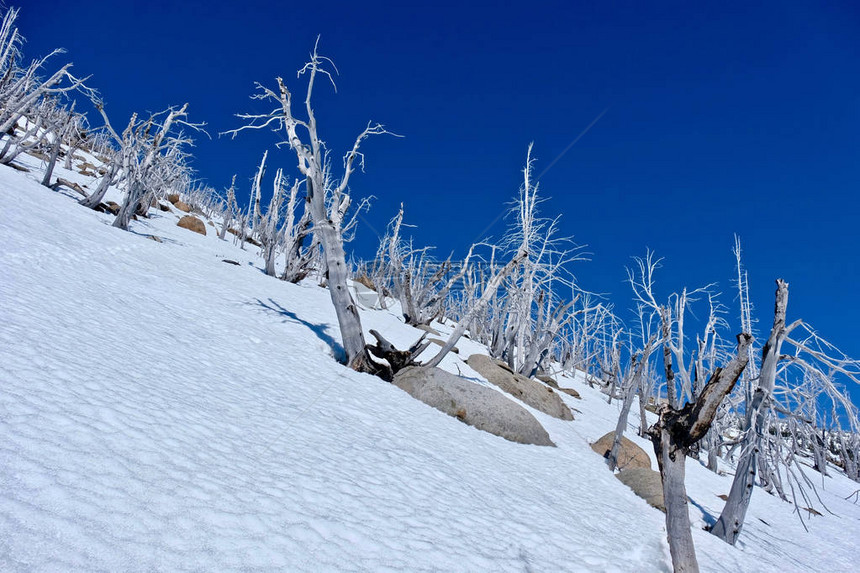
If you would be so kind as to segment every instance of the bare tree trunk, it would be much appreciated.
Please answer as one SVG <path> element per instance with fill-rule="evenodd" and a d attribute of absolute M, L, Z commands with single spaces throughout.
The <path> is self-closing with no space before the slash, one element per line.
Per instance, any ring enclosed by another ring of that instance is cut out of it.
<path fill-rule="evenodd" d="M 328 218 L 325 202 L 325 190 L 316 188 L 321 177 L 314 177 L 309 172 L 307 182 L 308 195 L 311 199 L 310 206 L 314 223 L 313 232 L 318 236 L 323 248 L 328 274 L 328 284 L 330 296 L 337 315 L 347 365 L 355 370 L 372 372 L 370 360 L 367 354 L 365 341 L 357 308 L 347 286 L 348 272 L 343 244 L 339 233 Z"/>
<path fill-rule="evenodd" d="M 738 352 L 726 367 L 715 370 L 710 379 L 695 402 L 686 404 L 683 408 L 677 409 L 667 404 L 660 409 L 660 417 L 657 423 L 648 430 L 657 456 L 663 485 L 667 532 L 674 572 L 698 572 L 698 567 L 689 520 L 687 495 L 684 482 L 686 457 L 690 447 L 706 434 L 723 399 L 730 393 L 749 360 L 746 350 L 753 338 L 747 334 L 739 334 L 738 339 Z"/>
<path fill-rule="evenodd" d="M 663 358 L 667 384 L 667 399 L 670 406 L 674 408 L 678 406 L 676 395 L 675 378 L 672 366 L 671 339 L 671 322 L 670 309 L 665 306 L 660 307 L 661 331 L 663 338 Z"/>
<path fill-rule="evenodd" d="M 101 203 L 105 196 L 110 185 L 113 184 L 115 175 L 119 169 L 119 163 L 111 160 L 108 170 L 100 180 L 96 189 L 90 196 L 83 199 L 79 202 L 82 205 L 89 208 L 94 209 Z"/>
<path fill-rule="evenodd" d="M 746 414 L 746 435 L 743 441 L 740 458 L 729 495 L 721 515 L 710 531 L 714 535 L 727 542 L 734 545 L 742 528 L 753 490 L 761 446 L 761 432 L 765 426 L 769 408 L 768 402 L 774 388 L 781 346 L 787 334 L 785 322 L 788 297 L 788 283 L 778 278 L 777 285 L 773 328 L 762 351 L 762 366 L 759 378 L 759 384 L 754 393 L 752 403 L 747 405 Z"/>
<path fill-rule="evenodd" d="M 647 437 L 647 430 L 648 426 L 645 406 L 648 398 L 646 394 L 645 378 L 644 374 L 639 377 L 639 385 L 638 389 L 639 397 L 639 405 L 640 425 L 638 435 L 641 437 Z"/>

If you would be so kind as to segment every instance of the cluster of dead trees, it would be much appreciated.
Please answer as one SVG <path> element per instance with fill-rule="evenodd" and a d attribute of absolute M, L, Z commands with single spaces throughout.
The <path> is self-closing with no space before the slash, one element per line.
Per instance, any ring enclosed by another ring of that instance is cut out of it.
<path fill-rule="evenodd" d="M 640 405 L 639 432 L 653 441 L 663 483 L 668 537 L 675 571 L 697 571 L 684 482 L 686 458 L 698 459 L 706 451 L 706 467 L 719 472 L 721 458 L 735 465 L 734 480 L 723 511 L 709 532 L 733 545 L 741 533 L 755 484 L 799 508 L 812 506 L 816 493 L 808 468 L 826 474 L 829 463 L 842 468 L 847 476 L 858 481 L 857 469 L 860 417 L 841 382 L 860 383 L 860 362 L 846 356 L 801 320 L 787 322 L 789 285 L 783 280 L 777 280 L 772 327 L 759 344 L 753 334 L 753 319 L 746 271 L 742 267 L 740 243 L 735 244 L 740 333 L 732 345 L 727 311 L 720 303 L 714 285 L 673 293 L 661 301 L 656 292 L 655 274 L 661 263 L 650 251 L 627 272 L 639 314 L 628 340 L 629 363 L 622 365 L 621 352 L 608 352 L 605 383 L 611 400 L 617 394 L 623 402 L 616 432 L 616 444 L 627 427 L 630 408 L 637 393 Z M 691 306 L 706 302 L 707 315 L 697 333 L 687 334 Z M 658 416 L 656 423 L 648 425 L 645 408 L 650 402 Z"/>
<path fill-rule="evenodd" d="M 670 550 L 676 571 L 697 571 L 684 480 L 686 459 L 706 455 L 706 467 L 719 472 L 722 458 L 737 467 L 728 500 L 711 533 L 734 545 L 741 532 L 755 484 L 797 506 L 811 506 L 814 489 L 805 467 L 825 474 L 836 466 L 860 482 L 860 415 L 839 382 L 860 383 L 860 362 L 846 356 L 800 319 L 788 323 L 788 283 L 778 279 L 771 330 L 757 337 L 739 242 L 735 246 L 739 318 L 736 336 L 714 285 L 658 296 L 655 277 L 661 262 L 650 251 L 627 272 L 637 312 L 630 328 L 624 325 L 605 301 L 579 287 L 568 268 L 581 254 L 559 231 L 558 220 L 540 217 L 539 185 L 533 174 L 534 159 L 529 145 L 520 189 L 509 213 L 510 225 L 500 241 L 474 243 L 462 261 L 435 260 L 430 249 L 413 246 L 402 205 L 380 242 L 375 261 L 362 265 L 363 280 L 378 292 L 380 306 L 398 305 L 405 322 L 419 327 L 440 319 L 455 323 L 443 346 L 422 366 L 437 367 L 464 335 L 486 345 L 492 356 L 506 362 L 513 371 L 530 377 L 544 370 L 581 371 L 621 404 L 615 442 L 619 444 L 637 396 L 639 434 L 651 438 L 659 463 L 665 499 Z M 235 179 L 222 199 L 208 188 L 195 185 L 187 151 L 192 142 L 186 132 L 202 130 L 202 125 L 188 122 L 187 105 L 131 118 L 120 132 L 115 130 L 98 95 L 70 72 L 70 64 L 46 74 L 49 56 L 23 65 L 22 40 L 14 24 L 18 10 L 6 10 L 0 30 L 0 162 L 10 164 L 22 153 L 38 154 L 47 163 L 43 184 L 56 188 L 52 171 L 61 156 L 69 169 L 77 151 L 85 151 L 101 162 L 91 193 L 78 188 L 83 206 L 99 210 L 110 187 L 123 193 L 113 225 L 126 230 L 135 214 L 142 215 L 163 196 L 181 195 L 212 219 L 221 218 L 220 239 L 230 230 L 237 244 L 259 246 L 266 274 L 296 283 L 313 273 L 329 288 L 348 367 L 389 379 L 428 348 L 421 337 L 408 349 L 397 349 L 375 331 L 376 345 L 367 345 L 349 280 L 353 272 L 344 251 L 369 200 L 354 200 L 349 185 L 353 173 L 364 166 L 363 142 L 373 135 L 394 135 L 380 124 L 369 122 L 359 133 L 337 170 L 321 136 L 312 101 L 317 81 L 334 83 L 332 63 L 315 48 L 297 76 L 306 81 L 305 97 L 294 109 L 293 92 L 281 77 L 272 88 L 259 84 L 253 98 L 271 106 L 266 113 L 239 115 L 244 125 L 226 133 L 235 136 L 245 129 L 275 129 L 295 156 L 295 172 L 278 167 L 269 183 L 265 153 L 252 181 L 247 208 L 237 203 Z M 72 92 L 83 94 L 99 113 L 104 124 L 93 129 L 75 108 Z M 690 321 L 692 305 L 707 310 L 706 319 Z M 649 425 L 647 408 L 656 412 L 658 421 Z M 262 198 L 268 184 L 272 191 L 264 209 Z M 608 461 L 614 466 L 614 447 Z"/>
<path fill-rule="evenodd" d="M 15 160 L 24 152 L 41 159 L 45 165 L 42 185 L 55 189 L 64 185 L 84 196 L 79 201 L 85 207 L 115 213 L 114 226 L 127 230 L 130 220 L 137 215 L 145 216 L 158 199 L 172 194 L 197 195 L 195 204 L 212 207 L 216 202 L 215 197 L 203 188 L 195 188 L 187 150 L 192 142 L 183 130 L 201 130 L 201 125 L 187 122 L 187 104 L 144 116 L 132 115 L 122 133 L 114 130 L 97 92 L 85 84 L 87 78 L 78 78 L 71 73 L 71 64 L 65 64 L 53 72 L 49 71 L 50 62 L 63 50 L 55 50 L 49 55 L 26 64 L 21 50 L 23 39 L 15 24 L 19 10 L 11 8 L 5 11 L 0 29 L 0 131 L 4 138 L 0 150 L 0 163 L 16 167 Z M 95 178 L 90 190 L 53 176 L 59 158 L 64 158 L 64 169 L 76 169 Z M 79 103 L 94 107 L 102 117 L 103 125 L 91 126 L 85 113 L 75 110 Z M 122 203 L 109 209 L 104 202 L 110 186 L 122 192 Z"/>

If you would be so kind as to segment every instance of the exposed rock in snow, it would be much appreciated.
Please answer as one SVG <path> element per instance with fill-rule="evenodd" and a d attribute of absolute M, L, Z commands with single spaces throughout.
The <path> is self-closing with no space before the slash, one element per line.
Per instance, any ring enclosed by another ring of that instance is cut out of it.
<path fill-rule="evenodd" d="M 617 467 L 621 470 L 633 468 L 640 468 L 651 469 L 650 457 L 644 450 L 626 437 L 622 437 L 621 443 L 619 449 L 617 463 Z M 604 435 L 592 445 L 592 449 L 597 453 L 605 458 L 608 457 L 614 442 L 615 432 L 609 432 Z"/>
<path fill-rule="evenodd" d="M 468 381 L 437 368 L 427 368 L 409 367 L 395 374 L 393 383 L 417 399 L 469 425 L 518 443 L 551 446 L 555 445 L 542 425 L 524 408 L 495 390 Z"/>
<path fill-rule="evenodd" d="M 506 392 L 534 408 L 551 416 L 564 420 L 573 420 L 573 415 L 569 408 L 563 402 L 558 394 L 544 384 L 517 374 L 508 369 L 501 366 L 488 356 L 480 354 L 473 354 L 467 361 L 468 365 L 483 376 L 490 382 Z"/>
<path fill-rule="evenodd" d="M 184 216 L 178 221 L 177 226 L 187 229 L 205 236 L 207 234 L 205 225 L 199 218 L 189 215 Z"/>
<path fill-rule="evenodd" d="M 642 498 L 650 505 L 665 512 L 665 508 L 662 484 L 660 473 L 649 468 L 630 467 L 615 475 L 620 481 L 629 487 L 638 496 Z"/>

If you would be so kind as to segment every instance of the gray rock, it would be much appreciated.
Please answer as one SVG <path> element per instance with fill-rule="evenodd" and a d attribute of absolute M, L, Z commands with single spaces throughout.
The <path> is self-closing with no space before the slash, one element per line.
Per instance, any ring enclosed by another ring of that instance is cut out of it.
<path fill-rule="evenodd" d="M 395 375 L 393 383 L 417 399 L 476 428 L 518 443 L 550 446 L 554 446 L 547 432 L 534 416 L 524 408 L 500 393 L 489 388 L 476 384 L 437 368 L 408 367 L 400 371 Z"/>
<path fill-rule="evenodd" d="M 467 364 L 493 384 L 497 386 L 507 393 L 536 409 L 551 416 L 564 420 L 574 420 L 572 412 L 564 403 L 558 394 L 546 385 L 513 372 L 505 365 L 503 366 L 486 355 L 476 354 L 469 357 Z"/>
<path fill-rule="evenodd" d="M 660 473 L 649 468 L 630 468 L 622 471 L 615 476 L 626 485 L 638 496 L 642 498 L 650 505 L 665 512 L 665 507 L 662 484 Z"/>
<path fill-rule="evenodd" d="M 643 449 L 627 438 L 622 436 L 617 458 L 617 468 L 621 470 L 636 468 L 651 469 L 651 461 L 649 456 Z M 594 451 L 605 458 L 609 456 L 614 440 L 615 432 L 609 432 L 594 442 L 591 446 Z"/>

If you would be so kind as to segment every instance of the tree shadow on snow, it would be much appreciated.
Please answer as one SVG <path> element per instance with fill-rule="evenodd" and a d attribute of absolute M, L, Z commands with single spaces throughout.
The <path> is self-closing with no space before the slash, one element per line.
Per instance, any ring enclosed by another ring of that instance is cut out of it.
<path fill-rule="evenodd" d="M 314 334 L 332 350 L 335 359 L 339 362 L 343 363 L 346 359 L 346 354 L 343 346 L 332 337 L 327 331 L 329 328 L 329 324 L 315 324 L 300 318 L 293 312 L 286 309 L 269 297 L 268 303 L 256 298 L 257 304 L 264 310 L 285 317 L 291 321 L 305 326 L 311 330 Z"/>
<path fill-rule="evenodd" d="M 710 513 L 710 511 L 694 500 L 692 498 L 688 497 L 690 503 L 701 511 L 703 515 L 703 519 L 705 522 L 708 529 L 714 526 L 717 520 L 717 517 Z"/>

